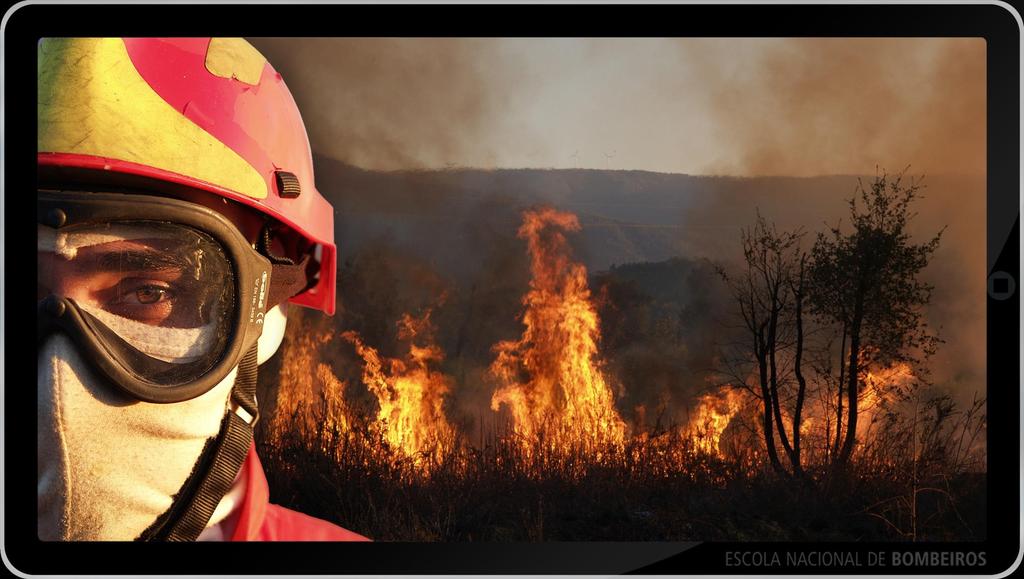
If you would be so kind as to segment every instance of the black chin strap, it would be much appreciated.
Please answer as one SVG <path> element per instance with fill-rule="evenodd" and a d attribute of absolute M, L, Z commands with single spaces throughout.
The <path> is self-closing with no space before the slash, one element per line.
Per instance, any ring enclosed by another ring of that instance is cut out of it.
<path fill-rule="evenodd" d="M 255 396 L 257 372 L 257 347 L 255 343 L 241 360 L 231 394 L 231 399 L 239 409 L 227 412 L 217 438 L 208 442 L 193 472 L 175 497 L 170 509 L 141 534 L 137 540 L 150 541 L 194 541 L 205 528 L 217 506 L 230 489 L 248 453 L 253 437 L 253 429 L 258 419 L 258 412 Z"/>

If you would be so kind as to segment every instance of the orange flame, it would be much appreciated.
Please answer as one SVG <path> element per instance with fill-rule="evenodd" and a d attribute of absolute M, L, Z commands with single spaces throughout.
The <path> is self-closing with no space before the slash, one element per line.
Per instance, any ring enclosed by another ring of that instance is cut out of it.
<path fill-rule="evenodd" d="M 454 430 L 444 414 L 444 398 L 451 390 L 451 380 L 445 375 L 430 368 L 443 360 L 443 351 L 429 339 L 430 328 L 429 311 L 421 318 L 415 319 L 405 313 L 399 324 L 399 339 L 410 342 L 407 360 L 382 358 L 376 349 L 366 345 L 353 330 L 341 335 L 352 344 L 365 364 L 362 380 L 379 403 L 378 422 L 388 444 L 413 459 L 416 464 L 425 468 L 444 459 L 452 449 L 455 441 Z M 413 343 L 417 338 L 425 340 L 423 346 Z"/>
<path fill-rule="evenodd" d="M 802 420 L 800 427 L 800 433 L 802 437 L 808 435 L 816 422 L 813 416 Z"/>
<path fill-rule="evenodd" d="M 694 443 L 694 448 L 699 452 L 713 455 L 721 456 L 719 445 L 722 435 L 736 414 L 743 408 L 744 398 L 742 391 L 735 389 L 727 389 L 716 393 L 709 393 L 700 397 L 697 407 L 691 417 L 685 431 Z"/>
<path fill-rule="evenodd" d="M 593 450 L 599 460 L 602 447 L 623 445 L 626 426 L 615 409 L 613 393 L 602 369 L 603 361 L 598 358 L 599 320 L 588 285 L 586 267 L 573 260 L 564 232 L 578 231 L 580 227 L 576 215 L 547 208 L 525 211 L 517 236 L 528 241 L 532 277 L 529 290 L 522 300 L 525 310 L 522 320 L 525 330 L 518 341 L 502 341 L 493 348 L 497 355 L 489 372 L 501 384 L 492 396 L 491 406 L 496 412 L 504 404 L 511 412 L 514 432 L 526 446 L 538 441 L 557 453 L 580 449 Z M 531 449 L 525 448 L 528 457 Z"/>
<path fill-rule="evenodd" d="M 909 364 L 902 361 L 891 366 L 872 372 L 867 372 L 864 381 L 865 387 L 862 392 L 861 409 L 869 410 L 878 406 L 887 399 L 887 392 L 895 387 L 904 387 L 915 379 L 913 372 Z"/>
<path fill-rule="evenodd" d="M 873 372 L 866 372 L 862 390 L 860 394 L 858 411 L 866 415 L 867 419 L 859 422 L 857 430 L 858 437 L 862 439 L 870 439 L 872 434 L 871 427 L 882 417 L 886 407 L 892 402 L 894 391 L 903 389 L 916 379 L 910 365 L 904 362 L 900 362 Z"/>
<path fill-rule="evenodd" d="M 323 440 L 317 433 L 330 433 L 335 436 L 346 432 L 350 429 L 349 410 L 344 399 L 345 384 L 336 378 L 329 365 L 319 361 L 318 347 L 331 341 L 331 334 L 312 329 L 303 324 L 301 332 L 290 332 L 286 334 L 283 349 L 278 394 L 270 432 L 275 435 L 285 432 L 289 429 L 298 430 L 306 441 Z"/>

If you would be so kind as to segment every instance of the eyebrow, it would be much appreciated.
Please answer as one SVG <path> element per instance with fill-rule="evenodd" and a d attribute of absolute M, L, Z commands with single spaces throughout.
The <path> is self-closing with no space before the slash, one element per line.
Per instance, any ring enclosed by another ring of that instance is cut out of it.
<path fill-rule="evenodd" d="M 111 251 L 98 256 L 95 264 L 104 271 L 114 271 L 135 270 L 139 271 L 154 270 L 186 270 L 194 265 L 189 261 L 175 255 L 153 250 L 146 251 L 136 250 L 128 250 L 124 251 Z"/>

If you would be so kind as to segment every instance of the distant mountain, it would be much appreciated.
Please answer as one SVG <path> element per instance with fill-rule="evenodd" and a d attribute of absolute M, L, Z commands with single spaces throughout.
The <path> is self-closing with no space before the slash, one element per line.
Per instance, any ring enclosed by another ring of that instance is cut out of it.
<path fill-rule="evenodd" d="M 635 171 L 514 169 L 491 170 L 467 169 L 377 172 L 356 168 L 326 157 L 316 156 L 317 185 L 336 208 L 338 239 L 342 257 L 356 251 L 369 241 L 387 241 L 423 257 L 445 269 L 457 271 L 480 255 L 489 239 L 514 235 L 522 208 L 546 203 L 577 214 L 583 227 L 576 247 L 588 267 L 604 270 L 613 264 L 663 260 L 675 256 L 728 258 L 737 252 L 739 228 L 753 221 L 757 209 L 784 228 L 799 227 L 819 231 L 826 222 L 834 224 L 848 212 L 844 201 L 854 194 L 857 176 L 735 178 Z M 926 194 L 938 202 L 923 202 L 919 225 L 931 230 L 967 218 L 984 219 L 984 202 L 970 201 L 970 194 L 984 196 L 984 181 L 949 177 L 942 180 L 931 179 Z"/>

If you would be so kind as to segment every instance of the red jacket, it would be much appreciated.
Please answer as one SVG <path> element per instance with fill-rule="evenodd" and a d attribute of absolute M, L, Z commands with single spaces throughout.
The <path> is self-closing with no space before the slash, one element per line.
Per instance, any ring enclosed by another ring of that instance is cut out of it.
<path fill-rule="evenodd" d="M 247 484 L 244 498 L 239 513 L 236 527 L 230 539 L 232 541 L 368 541 L 369 539 L 328 522 L 276 505 L 269 503 L 269 490 L 266 478 L 260 461 L 253 445 L 250 450 L 242 469 Z"/>

